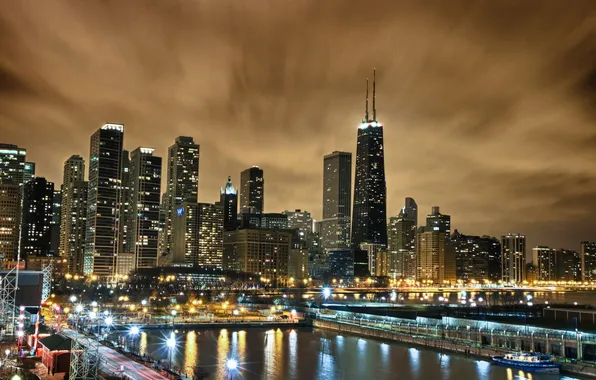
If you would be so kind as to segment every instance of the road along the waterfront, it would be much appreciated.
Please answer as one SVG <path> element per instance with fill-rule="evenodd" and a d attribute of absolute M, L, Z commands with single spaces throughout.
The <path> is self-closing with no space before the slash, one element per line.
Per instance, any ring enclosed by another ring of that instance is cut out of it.
<path fill-rule="evenodd" d="M 124 377 L 133 380 L 165 380 L 169 379 L 156 371 L 141 364 L 131 359 L 108 347 L 101 344 L 93 339 L 69 329 L 64 329 L 60 332 L 72 339 L 79 338 L 83 345 L 88 346 L 92 346 L 93 349 L 97 349 L 99 357 L 99 369 L 104 372 Z"/>

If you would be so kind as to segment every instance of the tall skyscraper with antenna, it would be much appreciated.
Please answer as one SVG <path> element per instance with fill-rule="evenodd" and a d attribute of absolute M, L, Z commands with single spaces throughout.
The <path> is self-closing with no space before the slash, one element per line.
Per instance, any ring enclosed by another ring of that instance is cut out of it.
<path fill-rule="evenodd" d="M 356 163 L 352 227 L 352 245 L 358 249 L 362 243 L 376 244 L 387 246 L 386 194 L 386 183 L 384 165 L 383 130 L 383 125 L 376 119 L 376 71 L 373 71 L 373 93 L 372 118 L 369 117 L 368 96 L 369 83 L 367 78 L 365 117 L 358 128 Z"/>

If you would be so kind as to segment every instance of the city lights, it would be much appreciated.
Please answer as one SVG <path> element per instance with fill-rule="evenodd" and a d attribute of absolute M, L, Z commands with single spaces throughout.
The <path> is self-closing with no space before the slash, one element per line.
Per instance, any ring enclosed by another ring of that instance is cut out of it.
<path fill-rule="evenodd" d="M 322 294 L 324 299 L 328 299 L 331 295 L 331 289 L 329 288 L 323 288 L 322 290 Z"/>
<path fill-rule="evenodd" d="M 234 359 L 228 359 L 226 363 L 226 366 L 228 370 L 232 371 L 237 369 L 237 365 L 238 365 L 237 361 Z"/>

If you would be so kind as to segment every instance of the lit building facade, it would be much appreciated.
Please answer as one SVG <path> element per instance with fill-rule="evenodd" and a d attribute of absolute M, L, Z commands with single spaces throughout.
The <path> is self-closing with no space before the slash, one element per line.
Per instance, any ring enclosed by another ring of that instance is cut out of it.
<path fill-rule="evenodd" d="M 457 279 L 466 282 L 473 280 L 481 282 L 487 280 L 496 284 L 501 278 L 501 244 L 499 240 L 493 237 L 487 236 L 481 236 L 465 235 L 455 230 L 451 238 L 451 242 L 455 251 L 456 269 L 456 275 Z"/>
<path fill-rule="evenodd" d="M 0 143 L 0 184 L 15 184 L 20 186 L 24 185 L 25 173 L 26 156 L 27 152 L 26 149 L 18 147 L 17 145 Z"/>
<path fill-rule="evenodd" d="M 330 249 L 328 252 L 328 261 L 329 275 L 333 277 L 348 279 L 354 277 L 354 250 L 350 249 Z"/>
<path fill-rule="evenodd" d="M 445 239 L 445 234 L 441 231 L 434 230 L 432 227 L 420 227 L 417 234 L 417 280 L 421 282 L 425 281 L 439 285 L 454 284 L 456 280 L 455 265 L 455 257 L 452 257 L 453 250 L 447 249 L 447 245 Z"/>
<path fill-rule="evenodd" d="M 224 269 L 234 270 L 254 274 L 260 276 L 261 280 L 266 283 L 275 286 L 284 286 L 288 280 L 288 263 L 292 240 L 292 231 L 275 230 L 265 229 L 240 229 L 235 231 L 226 232 L 224 240 Z"/>
<path fill-rule="evenodd" d="M 581 277 L 582 281 L 596 281 L 596 242 L 590 241 L 582 241 L 581 244 L 580 256 L 581 270 Z"/>
<path fill-rule="evenodd" d="M 352 154 L 348 152 L 342 152 L 336 151 L 324 157 L 323 180 L 323 208 L 321 224 L 321 245 L 323 249 L 328 250 L 338 248 L 350 248 L 350 240 L 351 206 Z"/>
<path fill-rule="evenodd" d="M 388 275 L 395 278 L 416 279 L 416 242 L 417 220 L 417 206 L 415 202 L 412 198 L 406 198 L 406 206 L 400 212 L 398 216 L 390 218 L 388 229 Z"/>
<path fill-rule="evenodd" d="M 160 203 L 161 185 L 161 176 L 162 158 L 153 155 L 154 149 L 140 147 L 131 152 L 128 191 L 130 195 L 126 237 L 127 236 L 129 251 L 135 255 L 136 263 L 136 268 L 149 268 L 157 266 Z"/>
<path fill-rule="evenodd" d="M 309 256 L 308 251 L 303 244 L 295 244 L 293 243 L 288 256 L 288 278 L 290 281 L 290 285 L 292 285 L 292 279 L 294 284 L 305 279 L 309 279 Z"/>
<path fill-rule="evenodd" d="M 502 279 L 503 283 L 513 283 L 511 284 L 521 283 L 525 280 L 526 258 L 526 240 L 524 235 L 514 233 L 510 233 L 501 237 L 501 257 Z"/>
<path fill-rule="evenodd" d="M 307 240 L 309 236 L 313 231 L 313 220 L 310 213 L 307 211 L 302 211 L 301 209 L 297 209 L 294 211 L 290 211 L 286 210 L 281 213 L 286 216 L 287 222 L 287 227 L 285 228 L 296 230 L 298 235 L 298 238 L 303 241 Z"/>
<path fill-rule="evenodd" d="M 119 239 L 119 207 L 121 184 L 122 147 L 123 146 L 124 128 L 123 124 L 105 124 L 96 132 L 92 135 L 91 140 L 89 166 L 89 178 L 87 224 L 85 241 L 84 274 L 94 274 L 101 277 L 113 276 L 115 272 L 115 256 L 117 252 Z"/>
<path fill-rule="evenodd" d="M 131 218 L 132 196 L 130 188 L 130 164 L 130 152 L 127 150 L 123 150 L 122 153 L 119 195 L 118 206 L 118 233 L 117 252 L 125 252 L 129 253 L 133 251 L 132 243 L 132 235 L 129 234 L 129 230 Z"/>
<path fill-rule="evenodd" d="M 223 222 L 224 218 L 223 213 L 223 208 L 219 205 L 204 203 L 184 203 L 178 206 L 173 228 L 174 233 L 173 237 L 172 252 L 172 265 L 178 265 L 192 267 L 206 267 L 221 268 L 223 256 L 223 243 L 224 231 Z"/>
<path fill-rule="evenodd" d="M 386 246 L 382 244 L 362 243 L 359 250 L 367 252 L 368 264 L 368 270 L 371 276 L 382 276 L 383 274 L 376 272 L 379 267 L 378 262 L 382 253 L 386 251 Z"/>
<path fill-rule="evenodd" d="M 168 160 L 165 215 L 163 246 L 163 250 L 162 255 L 169 255 L 171 250 L 173 235 L 172 229 L 178 206 L 185 202 L 192 203 L 198 203 L 199 166 L 200 150 L 200 146 L 194 142 L 192 137 L 181 136 L 176 138 L 174 144 L 168 148 Z M 160 258 L 160 265 L 168 263 L 171 258 L 167 257 Z"/>
<path fill-rule="evenodd" d="M 22 260 L 34 256 L 47 256 L 51 255 L 51 226 L 53 214 L 53 206 L 54 184 L 41 177 L 36 177 L 25 184 L 23 192 L 23 206 L 20 247 Z"/>
<path fill-rule="evenodd" d="M 238 189 L 234 188 L 232 182 L 231 177 L 228 178 L 225 188 L 220 189 L 220 204 L 223 208 L 224 218 L 224 231 L 231 231 L 236 229 L 239 227 L 238 214 Z"/>
<path fill-rule="evenodd" d="M 241 180 L 240 209 L 241 213 L 264 213 L 264 174 L 263 170 L 256 166 L 255 166 L 241 172 Z"/>
<path fill-rule="evenodd" d="M 82 157 L 77 155 L 73 155 L 64 162 L 63 179 L 61 200 L 60 233 L 60 242 L 59 255 L 68 259 L 68 269 L 71 274 L 83 274 L 84 270 L 83 264 L 84 260 L 86 221 L 87 210 L 88 182 L 84 181 L 85 167 L 85 163 Z"/>
<path fill-rule="evenodd" d="M 60 251 L 59 252 L 60 238 L 61 216 L 61 190 L 54 190 L 52 204 L 52 219 L 50 227 L 50 233 L 51 237 L 50 246 L 50 251 L 52 256 L 58 256 Z"/>

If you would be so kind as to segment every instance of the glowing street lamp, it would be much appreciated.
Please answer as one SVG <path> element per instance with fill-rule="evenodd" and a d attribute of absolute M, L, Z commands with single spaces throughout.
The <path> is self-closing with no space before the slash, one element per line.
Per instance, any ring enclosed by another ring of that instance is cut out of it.
<path fill-rule="evenodd" d="M 98 304 L 96 301 L 92 301 L 94 302 L 91 302 L 91 306 L 95 308 L 96 306 L 97 308 Z"/>
<path fill-rule="evenodd" d="M 237 370 L 238 364 L 237 360 L 233 359 L 228 359 L 226 362 L 226 367 L 229 374 L 229 379 L 232 379 L 234 375 L 234 372 Z"/>
<path fill-rule="evenodd" d="M 176 339 L 175 334 L 173 331 L 170 335 L 170 337 L 166 340 L 166 344 L 169 349 L 169 362 L 170 370 L 172 367 L 172 353 L 176 346 Z"/>
<path fill-rule="evenodd" d="M 70 296 L 69 300 L 74 303 L 77 299 L 78 298 L 74 295 L 73 295 L 71 296 Z"/>
<path fill-rule="evenodd" d="M 322 294 L 324 299 L 328 299 L 331 295 L 331 289 L 326 287 L 322 289 Z"/>
<path fill-rule="evenodd" d="M 76 312 L 79 313 L 83 311 L 83 306 L 80 304 L 76 306 L 75 309 Z"/>

